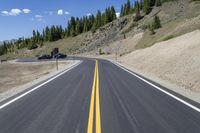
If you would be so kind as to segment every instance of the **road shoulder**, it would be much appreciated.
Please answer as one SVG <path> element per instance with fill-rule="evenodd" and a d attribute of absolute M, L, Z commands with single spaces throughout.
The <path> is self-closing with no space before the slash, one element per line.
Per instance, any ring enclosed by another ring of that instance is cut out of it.
<path fill-rule="evenodd" d="M 1 102 L 14 96 L 25 91 L 29 88 L 31 88 L 31 87 L 43 82 L 51 77 L 53 77 L 66 70 L 73 66 L 77 65 L 77 64 L 81 62 L 78 60 L 74 60 L 76 61 L 65 61 L 67 62 L 65 66 L 64 64 L 59 70 L 56 70 L 44 75 L 42 75 L 38 78 L 28 82 L 24 84 L 13 87 L 7 90 L 0 93 L 0 102 Z"/>
<path fill-rule="evenodd" d="M 136 74 L 141 76 L 148 80 L 155 82 L 155 83 L 164 87 L 170 90 L 171 91 L 172 91 L 181 95 L 195 102 L 200 103 L 200 93 L 198 92 L 192 91 L 179 86 L 175 84 L 170 83 L 170 82 L 159 78 L 153 75 L 148 74 L 133 68 L 128 66 L 123 63 L 117 63 L 119 64 L 123 67 L 129 70 L 130 70 Z M 114 63 L 116 63 L 116 61 L 108 59 L 105 59 Z"/>

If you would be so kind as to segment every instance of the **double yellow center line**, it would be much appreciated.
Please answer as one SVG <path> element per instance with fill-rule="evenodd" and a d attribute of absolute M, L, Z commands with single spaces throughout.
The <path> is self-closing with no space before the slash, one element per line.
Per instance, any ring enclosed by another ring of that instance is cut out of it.
<path fill-rule="evenodd" d="M 95 112 L 95 126 L 96 132 L 94 133 L 101 133 L 101 125 L 100 108 L 99 87 L 99 78 L 98 65 L 98 61 L 96 60 L 95 68 L 94 73 L 94 77 L 91 96 L 90 106 L 89 115 L 88 124 L 87 133 L 93 133 L 94 121 L 94 110 Z M 94 107 L 95 105 L 95 109 Z"/>

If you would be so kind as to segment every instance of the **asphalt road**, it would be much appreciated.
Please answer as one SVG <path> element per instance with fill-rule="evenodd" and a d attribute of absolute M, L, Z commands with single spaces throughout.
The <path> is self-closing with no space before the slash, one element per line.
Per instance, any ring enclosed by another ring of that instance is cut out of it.
<path fill-rule="evenodd" d="M 162 89 L 183 100 L 185 103 L 181 102 L 173 97 L 166 94 L 131 74 L 108 61 L 102 60 L 97 61 L 90 59 L 85 59 L 81 64 L 58 77 L 28 94 L 0 109 L 0 133 L 95 133 L 93 132 L 100 133 L 200 133 L 200 112 L 198 112 L 200 105 L 192 101 L 164 88 Z M 20 94 L 0 103 L 0 107 L 15 98 L 21 95 Z M 188 105 L 196 106 L 196 110 Z M 24 92 L 22 94 L 32 89 L 31 87 Z"/>

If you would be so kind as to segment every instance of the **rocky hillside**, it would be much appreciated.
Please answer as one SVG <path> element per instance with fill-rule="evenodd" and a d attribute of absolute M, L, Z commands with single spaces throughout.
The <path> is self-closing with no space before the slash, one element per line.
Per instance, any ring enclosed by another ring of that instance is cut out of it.
<path fill-rule="evenodd" d="M 109 52 L 108 47 L 120 47 L 113 45 L 120 41 L 124 41 L 124 40 L 132 38 L 136 35 L 143 33 L 144 34 L 140 41 L 133 48 L 129 49 L 129 47 L 125 48 L 126 50 L 121 51 L 122 55 L 130 52 L 136 49 L 148 47 L 156 43 L 167 39 L 173 38 L 200 28 L 200 20 L 199 22 L 200 14 L 200 2 L 191 2 L 188 0 L 177 0 L 179 1 L 168 2 L 164 3 L 161 7 L 154 7 L 150 14 L 146 15 L 141 12 L 142 15 L 144 15 L 144 18 L 137 22 L 134 21 L 134 15 L 130 15 L 116 20 L 99 29 L 95 34 L 91 33 L 87 34 L 81 45 L 79 52 L 83 53 L 93 51 L 89 53 L 98 53 L 98 49 L 103 49 L 105 53 L 112 53 L 116 51 L 110 50 Z M 153 19 L 156 14 L 160 18 L 162 26 L 163 27 L 157 30 L 155 35 L 150 35 L 148 28 L 147 28 L 150 23 L 152 23 Z M 113 48 L 116 49 L 118 48 Z"/>
<path fill-rule="evenodd" d="M 110 23 L 103 27 L 102 27 L 94 33 L 89 33 L 86 37 L 82 43 L 80 50 L 81 53 L 90 51 L 95 49 L 96 48 L 101 47 L 118 40 L 121 39 L 122 36 L 119 34 L 122 29 L 129 23 L 130 23 L 130 18 L 128 17 L 123 17 L 125 18 L 118 19 Z"/>

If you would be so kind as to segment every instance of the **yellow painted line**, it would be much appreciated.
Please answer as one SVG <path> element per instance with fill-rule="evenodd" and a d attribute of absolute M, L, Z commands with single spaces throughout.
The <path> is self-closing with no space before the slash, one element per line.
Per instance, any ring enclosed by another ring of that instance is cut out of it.
<path fill-rule="evenodd" d="M 99 90 L 99 76 L 98 65 L 98 61 L 96 61 L 97 69 L 97 71 L 96 74 L 97 72 L 96 77 L 96 133 L 101 133 L 101 124 L 100 109 L 100 105 Z"/>
<path fill-rule="evenodd" d="M 87 133 L 93 133 L 94 119 L 94 102 L 96 99 L 95 106 L 95 112 L 96 110 L 95 115 L 96 113 L 95 117 L 95 121 L 96 119 L 95 124 L 96 124 L 95 126 L 96 132 L 94 133 L 101 133 L 101 123 L 100 108 L 100 104 L 99 89 L 99 76 L 98 65 L 98 61 L 96 60 L 95 68 L 94 72 L 94 76 L 92 90 L 91 96 L 90 107 L 89 113 L 88 124 Z"/>
<path fill-rule="evenodd" d="M 91 97 L 90 106 L 89 115 L 88 124 L 87 133 L 93 133 L 93 127 L 94 113 L 94 98 L 95 90 L 96 86 L 95 88 L 96 78 L 96 70 L 97 72 L 96 63 L 95 65 L 94 76 L 92 90 Z"/>

